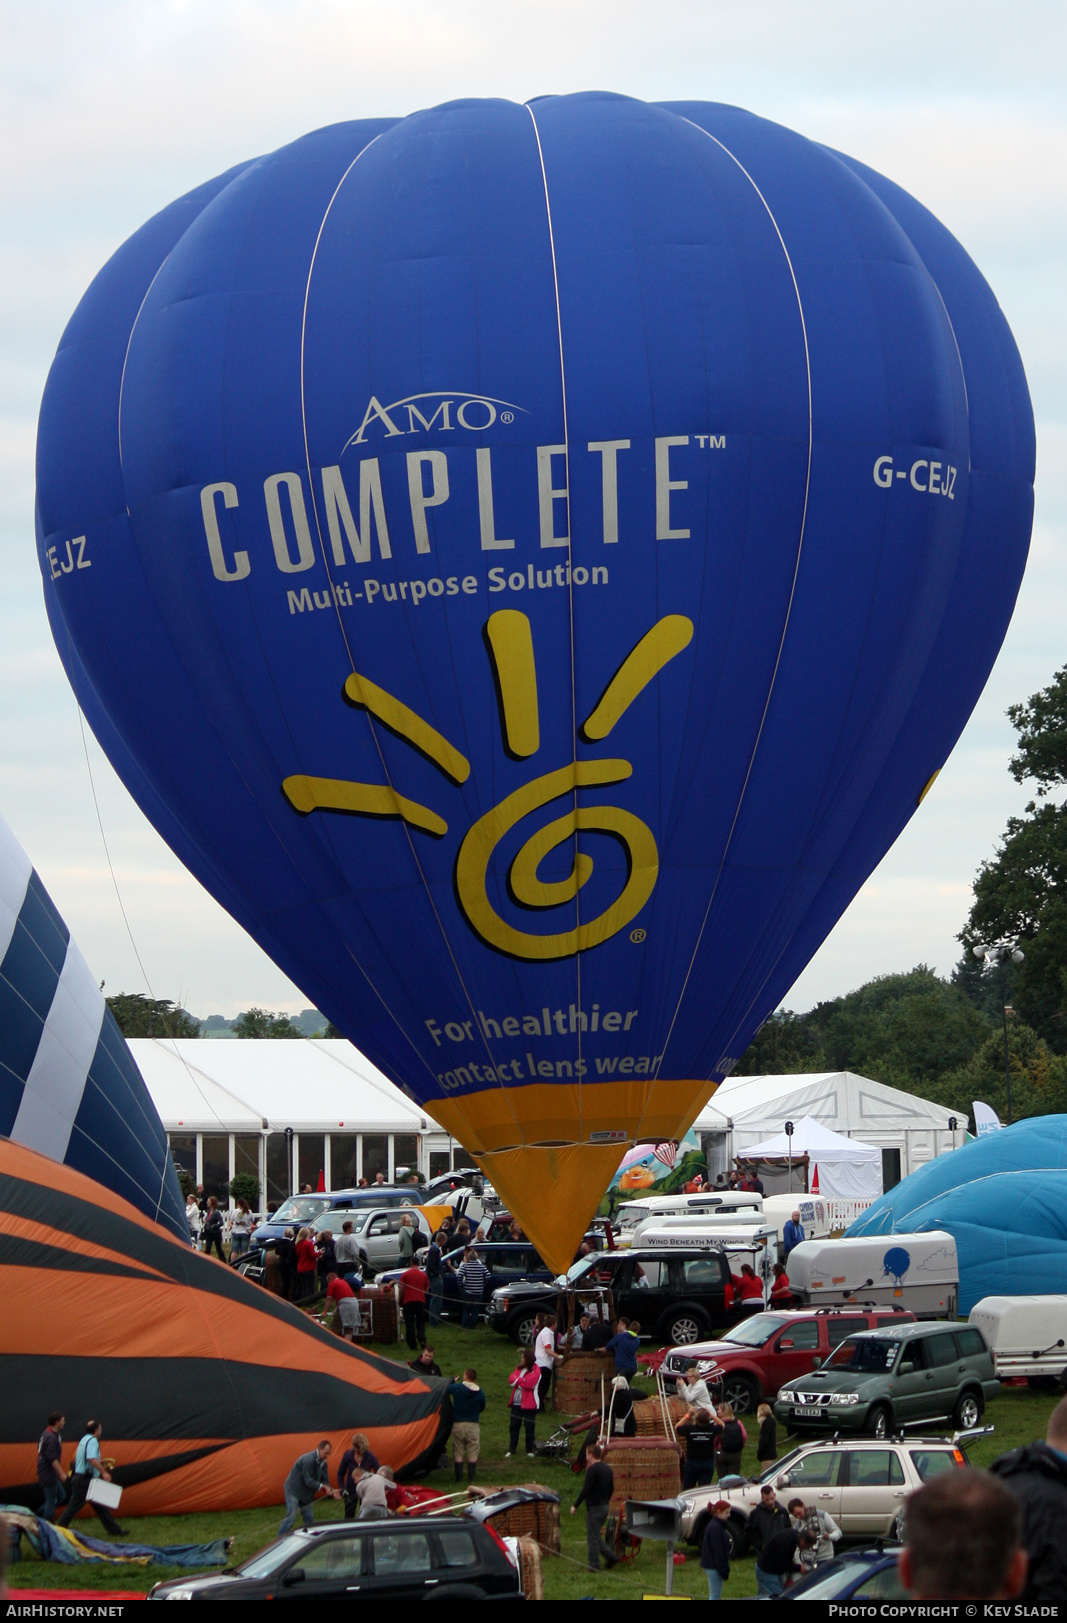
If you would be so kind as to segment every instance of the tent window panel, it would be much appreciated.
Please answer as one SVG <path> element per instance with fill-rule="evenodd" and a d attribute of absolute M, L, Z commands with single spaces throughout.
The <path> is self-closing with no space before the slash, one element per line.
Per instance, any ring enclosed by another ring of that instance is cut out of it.
<path fill-rule="evenodd" d="M 899 1148 L 883 1148 L 881 1152 L 882 1166 L 882 1181 L 883 1193 L 901 1183 L 901 1153 Z"/>
<path fill-rule="evenodd" d="M 299 1186 L 302 1191 L 308 1184 L 313 1191 L 319 1188 L 320 1175 L 324 1176 L 325 1160 L 325 1134 L 299 1133 Z"/>
<path fill-rule="evenodd" d="M 418 1171 L 418 1136 L 414 1134 L 399 1134 L 394 1136 L 394 1169 L 398 1182 L 402 1171 L 409 1172 Z"/>
<path fill-rule="evenodd" d="M 453 1150 L 452 1159 L 452 1170 L 458 1170 L 476 1165 L 472 1153 L 460 1146 L 455 1146 Z"/>
<path fill-rule="evenodd" d="M 449 1151 L 431 1151 L 429 1157 L 429 1177 L 431 1181 L 448 1173 L 451 1169 Z"/>
<path fill-rule="evenodd" d="M 267 1186 L 266 1208 L 273 1212 L 291 1193 L 291 1171 L 288 1161 L 287 1141 L 284 1133 L 272 1133 L 267 1140 L 266 1170 Z"/>
<path fill-rule="evenodd" d="M 355 1188 L 357 1181 L 357 1136 L 353 1134 L 331 1134 L 331 1185 L 333 1190 Z"/>
<path fill-rule="evenodd" d="M 186 1172 L 196 1183 L 196 1135 L 169 1135 L 169 1142 L 171 1153 L 175 1164 L 180 1170 Z"/>
<path fill-rule="evenodd" d="M 260 1169 L 260 1135 L 236 1135 L 234 1142 L 234 1166 L 235 1174 L 248 1174 L 255 1178 L 261 1185 L 260 1191 L 262 1195 L 262 1183 Z"/>
<path fill-rule="evenodd" d="M 389 1175 L 389 1135 L 381 1135 L 363 1134 L 362 1139 L 362 1159 L 363 1177 L 372 1184 L 380 1171 L 387 1180 Z"/>
<path fill-rule="evenodd" d="M 205 1196 L 214 1195 L 221 1204 L 228 1205 L 229 1163 L 229 1135 L 206 1135 L 202 1136 L 202 1153 L 203 1183 Z"/>

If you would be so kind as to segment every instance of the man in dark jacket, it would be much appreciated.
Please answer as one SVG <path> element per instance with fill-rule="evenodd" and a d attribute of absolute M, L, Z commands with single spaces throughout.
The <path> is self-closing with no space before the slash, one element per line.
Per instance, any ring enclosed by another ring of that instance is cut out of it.
<path fill-rule="evenodd" d="M 711 1506 L 711 1514 L 705 1530 L 701 1548 L 700 1564 L 707 1577 L 709 1589 L 709 1600 L 721 1600 L 722 1588 L 730 1573 L 731 1540 L 727 1528 L 731 1507 L 727 1501 L 720 1500 Z"/>
<path fill-rule="evenodd" d="M 573 1515 L 584 1500 L 586 1507 L 587 1535 L 587 1552 L 589 1571 L 599 1571 L 601 1555 L 610 1569 L 618 1562 L 614 1551 L 603 1541 L 602 1530 L 607 1519 L 614 1490 L 614 1477 L 611 1468 L 603 1462 L 603 1447 L 598 1442 L 588 1449 L 588 1459 L 583 1486 L 570 1510 Z"/>
<path fill-rule="evenodd" d="M 799 1577 L 799 1569 L 795 1559 L 797 1551 L 814 1549 L 816 1542 L 815 1536 L 805 1530 L 799 1532 L 791 1527 L 787 1530 L 775 1530 L 766 1540 L 757 1558 L 755 1570 L 758 1598 L 776 1598 L 784 1593 L 787 1579 L 795 1573 Z"/>
<path fill-rule="evenodd" d="M 761 1490 L 760 1504 L 752 1511 L 747 1524 L 747 1543 L 758 1555 L 772 1535 L 780 1531 L 789 1531 L 791 1524 L 787 1510 L 777 1503 L 774 1487 L 766 1485 Z"/>
<path fill-rule="evenodd" d="M 1018 1598 L 1023 1604 L 1063 1603 L 1067 1593 L 1067 1397 L 1051 1414 L 1044 1443 L 1036 1442 L 999 1457 L 989 1468 L 1021 1502 L 1023 1511 L 1023 1545 L 1029 1557 L 1029 1572 L 1024 1590 Z"/>
<path fill-rule="evenodd" d="M 323 1492 L 335 1499 L 341 1499 L 341 1490 L 329 1487 L 328 1460 L 333 1448 L 329 1440 L 324 1439 L 312 1451 L 297 1457 L 284 1484 L 285 1515 L 279 1528 L 278 1538 L 283 1537 L 293 1529 L 299 1515 L 304 1526 L 312 1525 L 314 1517 L 313 1506 L 318 1493 Z"/>

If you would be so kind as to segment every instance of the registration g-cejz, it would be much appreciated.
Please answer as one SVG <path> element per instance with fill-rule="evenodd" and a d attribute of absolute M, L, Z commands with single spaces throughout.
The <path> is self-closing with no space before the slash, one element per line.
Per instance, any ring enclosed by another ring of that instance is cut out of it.
<path fill-rule="evenodd" d="M 918 492 L 942 496 L 954 501 L 954 488 L 957 472 L 957 467 L 939 461 L 921 458 L 914 461 L 909 468 L 894 468 L 893 457 L 885 455 L 878 458 L 874 463 L 873 474 L 875 483 L 882 488 L 889 488 L 895 480 L 908 480 L 912 488 Z"/>

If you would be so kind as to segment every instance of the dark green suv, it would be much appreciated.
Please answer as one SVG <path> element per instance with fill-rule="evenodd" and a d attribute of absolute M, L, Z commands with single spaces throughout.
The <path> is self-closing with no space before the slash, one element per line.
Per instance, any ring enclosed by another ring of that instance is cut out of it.
<path fill-rule="evenodd" d="M 940 1321 L 927 1321 L 853 1335 L 841 1344 L 822 1368 L 781 1388 L 774 1409 L 776 1417 L 798 1435 L 827 1431 L 861 1432 L 879 1438 L 914 1424 L 949 1418 L 963 1430 L 978 1424 L 987 1401 L 999 1391 L 991 1354 L 979 1329 Z"/>

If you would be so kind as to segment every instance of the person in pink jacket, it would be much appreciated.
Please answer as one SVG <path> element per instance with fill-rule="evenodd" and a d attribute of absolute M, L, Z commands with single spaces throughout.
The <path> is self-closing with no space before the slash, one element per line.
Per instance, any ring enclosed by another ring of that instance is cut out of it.
<path fill-rule="evenodd" d="M 520 1423 L 524 1424 L 527 1456 L 534 1457 L 535 1429 L 535 1418 L 539 1403 L 538 1391 L 540 1375 L 532 1348 L 524 1348 L 519 1364 L 509 1377 L 511 1392 L 509 1403 L 509 1425 L 510 1431 L 509 1448 L 504 1458 L 512 1457 L 517 1451 Z"/>

